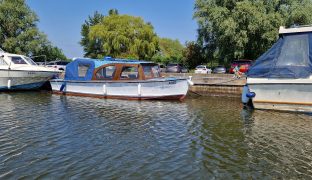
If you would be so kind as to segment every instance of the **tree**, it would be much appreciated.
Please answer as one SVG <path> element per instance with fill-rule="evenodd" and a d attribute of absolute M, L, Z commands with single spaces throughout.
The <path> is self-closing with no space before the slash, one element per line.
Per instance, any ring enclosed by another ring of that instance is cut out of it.
<path fill-rule="evenodd" d="M 204 63 L 205 63 L 205 58 L 203 52 L 202 54 L 202 49 L 201 45 L 196 42 L 192 41 L 190 42 L 186 42 L 186 47 L 183 52 L 183 58 L 182 60 L 184 65 L 185 65 L 189 68 L 194 68 L 198 65 Z"/>
<path fill-rule="evenodd" d="M 118 15 L 119 13 L 117 9 L 110 9 L 108 14 L 111 15 Z"/>
<path fill-rule="evenodd" d="M 120 58 L 130 58 L 147 59 L 151 59 L 158 49 L 158 38 L 154 31 L 153 26 L 149 23 L 145 23 L 142 18 L 125 15 L 120 15 L 117 13 L 111 13 L 111 15 L 106 16 L 102 18 L 101 22 L 89 27 L 88 39 L 91 41 L 98 42 L 101 46 L 101 51 L 97 55 L 98 57 L 109 56 Z M 93 49 L 92 51 L 94 54 L 97 49 Z"/>
<path fill-rule="evenodd" d="M 174 40 L 167 38 L 159 38 L 159 51 L 153 56 L 152 60 L 156 62 L 160 62 L 161 63 L 166 64 L 170 62 L 181 62 L 182 60 L 184 47 L 178 40 Z"/>
<path fill-rule="evenodd" d="M 39 31 L 36 24 L 38 22 L 38 18 L 34 12 L 26 5 L 24 0 L 0 0 L 0 47 L 7 51 L 11 53 L 23 54 L 28 56 L 32 56 L 45 55 L 51 60 L 58 58 L 66 58 L 60 49 L 53 47 L 51 43 L 47 40 L 46 35 Z M 52 54 L 49 50 L 54 51 Z"/>
<path fill-rule="evenodd" d="M 203 45 L 203 49 L 208 53 L 207 56 L 211 56 L 218 59 L 220 63 L 225 63 L 225 64 L 234 59 L 243 58 L 255 59 L 269 48 L 276 40 L 278 36 L 278 29 L 280 25 L 289 26 L 293 24 L 300 24 L 298 25 L 309 24 L 312 22 L 312 1 L 308 0 L 275 0 L 271 1 L 251 0 L 196 0 L 195 7 L 195 12 L 194 16 L 197 21 L 199 26 L 198 33 L 198 42 Z"/>
<path fill-rule="evenodd" d="M 95 58 L 99 58 L 103 56 L 104 51 L 102 46 L 103 42 L 98 39 L 90 39 L 89 37 L 90 27 L 91 27 L 101 22 L 104 17 L 105 16 L 96 11 L 93 16 L 89 16 L 88 18 L 82 26 L 81 32 L 82 38 L 80 42 L 80 43 L 83 47 L 85 53 L 84 56 L 86 57 Z M 113 14 L 116 13 L 118 14 L 118 12 L 113 10 L 108 11 Z"/>
<path fill-rule="evenodd" d="M 44 55 L 46 59 L 46 60 L 50 61 L 48 60 L 65 60 L 67 59 L 65 55 L 63 54 L 62 50 L 56 47 L 49 45 L 47 46 L 42 47 L 40 52 L 38 53 L 40 58 L 40 55 Z M 39 58 L 36 59 L 40 60 Z"/>

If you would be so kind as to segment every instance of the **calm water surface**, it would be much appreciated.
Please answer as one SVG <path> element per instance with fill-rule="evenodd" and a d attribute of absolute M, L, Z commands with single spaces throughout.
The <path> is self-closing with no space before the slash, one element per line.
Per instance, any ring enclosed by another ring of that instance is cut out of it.
<path fill-rule="evenodd" d="M 157 179 L 161 178 L 188 179 L 227 178 L 241 178 L 245 179 L 258 178 L 312 178 L 312 116 L 307 114 L 285 113 L 269 111 L 253 111 L 243 110 L 239 99 L 235 98 L 205 97 L 196 97 L 188 98 L 185 102 L 108 100 L 78 97 L 68 97 L 49 94 L 42 92 L 28 92 L 24 93 L 0 93 L 0 179 L 15 179 L 22 178 L 29 179 L 68 178 L 77 179 L 86 178 L 109 179 L 113 178 L 134 179 Z"/>

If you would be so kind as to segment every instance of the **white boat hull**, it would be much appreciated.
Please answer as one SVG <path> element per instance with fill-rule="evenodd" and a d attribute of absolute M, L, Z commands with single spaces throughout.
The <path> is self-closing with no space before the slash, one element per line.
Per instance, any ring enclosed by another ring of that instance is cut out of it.
<path fill-rule="evenodd" d="M 54 93 L 63 93 L 69 95 L 88 96 L 92 96 L 102 98 L 107 98 L 130 99 L 177 99 L 182 100 L 187 93 L 188 89 L 188 81 L 185 79 L 179 79 L 173 80 L 167 79 L 157 80 L 135 81 L 124 82 L 104 81 L 67 81 L 60 79 L 53 79 L 55 80 L 50 80 L 51 86 Z"/>
<path fill-rule="evenodd" d="M 312 79 L 258 79 L 254 78 L 252 79 L 247 79 L 247 83 L 250 92 L 254 92 L 255 96 L 252 100 L 254 108 L 259 109 L 271 109 L 276 110 L 295 111 L 312 112 Z"/>
<path fill-rule="evenodd" d="M 2 70 L 4 69 L 0 70 L 0 90 L 24 90 L 37 89 L 39 88 L 46 82 L 50 79 L 57 74 L 57 72 L 49 71 L 41 71 L 21 70 Z"/>

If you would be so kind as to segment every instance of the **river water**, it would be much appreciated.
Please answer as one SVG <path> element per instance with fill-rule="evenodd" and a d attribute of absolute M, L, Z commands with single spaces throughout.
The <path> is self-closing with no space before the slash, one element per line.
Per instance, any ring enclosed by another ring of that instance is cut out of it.
<path fill-rule="evenodd" d="M 169 179 L 240 178 L 244 179 L 259 178 L 312 178 L 312 116 L 308 114 L 303 114 L 256 110 L 252 111 L 243 109 L 238 98 L 210 97 L 189 97 L 183 102 L 155 101 L 127 101 L 53 95 L 45 92 L 0 93 L 0 179 L 16 179 L 20 178 L 31 179 L 67 178 L 76 179 L 86 178 L 93 179 Z"/>

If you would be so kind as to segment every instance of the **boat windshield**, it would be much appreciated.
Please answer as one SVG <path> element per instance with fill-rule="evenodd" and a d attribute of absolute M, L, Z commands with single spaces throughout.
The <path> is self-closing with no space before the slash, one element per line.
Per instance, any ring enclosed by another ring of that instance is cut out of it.
<path fill-rule="evenodd" d="M 153 64 L 151 65 L 143 65 L 143 69 L 145 77 L 146 78 L 156 78 L 160 77 L 160 70 L 158 65 Z"/>
<path fill-rule="evenodd" d="M 33 65 L 37 65 L 31 58 L 24 56 L 24 57 L 29 63 L 29 64 Z"/>

